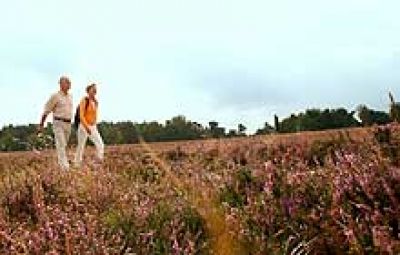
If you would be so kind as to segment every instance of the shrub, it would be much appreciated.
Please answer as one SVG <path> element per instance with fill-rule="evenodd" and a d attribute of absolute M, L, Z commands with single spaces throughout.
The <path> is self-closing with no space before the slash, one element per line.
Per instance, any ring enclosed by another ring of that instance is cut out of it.
<path fill-rule="evenodd" d="M 338 138 L 333 138 L 326 140 L 317 140 L 312 143 L 307 156 L 306 159 L 308 163 L 309 166 L 324 166 L 328 158 L 335 160 L 336 156 L 335 153 L 341 150 L 345 146 L 346 142 L 346 141 L 342 135 Z"/>
<path fill-rule="evenodd" d="M 394 165 L 399 166 L 400 166 L 400 132 L 392 125 L 386 125 L 388 126 L 376 127 L 373 132 L 374 136 L 374 137 L 380 148 L 384 156 L 388 158 Z"/>

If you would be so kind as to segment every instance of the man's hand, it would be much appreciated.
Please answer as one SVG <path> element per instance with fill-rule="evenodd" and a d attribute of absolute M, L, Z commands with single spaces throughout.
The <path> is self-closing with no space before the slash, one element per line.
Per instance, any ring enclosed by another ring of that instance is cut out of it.
<path fill-rule="evenodd" d="M 38 124 L 37 130 L 37 134 L 39 134 L 43 133 L 43 130 L 44 128 L 42 124 L 40 124 L 39 126 Z"/>
<path fill-rule="evenodd" d="M 37 132 L 38 134 L 43 132 L 45 122 L 48 115 L 49 114 L 45 112 L 42 116 L 41 119 L 40 123 L 38 127 Z"/>

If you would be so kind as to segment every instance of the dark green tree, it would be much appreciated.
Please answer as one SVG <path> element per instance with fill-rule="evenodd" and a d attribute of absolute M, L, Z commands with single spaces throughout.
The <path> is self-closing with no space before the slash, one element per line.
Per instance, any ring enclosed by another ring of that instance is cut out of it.
<path fill-rule="evenodd" d="M 394 97 L 392 93 L 389 93 L 389 97 L 391 102 L 390 109 L 390 116 L 392 120 L 392 121 L 399 122 L 400 122 L 400 103 L 395 101 Z"/>
<path fill-rule="evenodd" d="M 230 138 L 238 136 L 238 134 L 236 130 L 234 129 L 230 129 L 228 132 L 227 137 L 231 137 Z"/>
<path fill-rule="evenodd" d="M 276 132 L 280 132 L 280 128 L 279 117 L 276 115 L 274 115 L 274 125 Z"/>
<path fill-rule="evenodd" d="M 245 125 L 241 124 L 239 124 L 238 127 L 238 134 L 241 136 L 246 136 L 246 133 L 245 133 L 247 129 L 247 127 Z"/>
<path fill-rule="evenodd" d="M 280 124 L 279 123 L 281 132 L 286 133 L 290 132 L 307 131 L 314 131 L 332 129 L 351 127 L 355 127 L 360 125 L 354 116 L 355 112 L 349 112 L 343 108 L 338 108 L 336 109 L 326 109 L 322 111 L 319 109 L 309 109 L 296 115 L 297 114 L 293 114 L 289 117 L 285 119 L 284 118 Z"/>
<path fill-rule="evenodd" d="M 255 134 L 258 135 L 264 135 L 271 134 L 275 132 L 275 130 L 267 121 L 264 125 L 265 126 L 261 129 L 258 129 Z"/>
<path fill-rule="evenodd" d="M 223 138 L 225 135 L 225 128 L 219 127 L 219 123 L 215 121 L 210 121 L 209 124 L 209 131 L 210 137 L 215 138 Z"/>
<path fill-rule="evenodd" d="M 358 116 L 361 121 L 363 126 L 371 126 L 375 124 L 380 125 L 382 125 L 390 123 L 390 116 L 388 113 L 381 111 L 376 111 L 368 108 L 368 107 L 364 105 L 360 105 L 357 109 Z"/>

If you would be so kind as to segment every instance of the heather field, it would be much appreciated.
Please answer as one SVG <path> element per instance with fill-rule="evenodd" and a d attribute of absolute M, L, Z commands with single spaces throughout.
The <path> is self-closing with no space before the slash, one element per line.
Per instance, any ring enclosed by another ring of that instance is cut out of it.
<path fill-rule="evenodd" d="M 102 167 L 90 162 L 81 169 L 65 172 L 58 171 L 54 151 L 0 154 L 0 254 L 216 254 L 237 255 L 255 254 L 400 254 L 400 128 L 394 125 L 377 128 L 253 137 L 248 138 L 125 146 L 107 148 L 105 162 Z"/>

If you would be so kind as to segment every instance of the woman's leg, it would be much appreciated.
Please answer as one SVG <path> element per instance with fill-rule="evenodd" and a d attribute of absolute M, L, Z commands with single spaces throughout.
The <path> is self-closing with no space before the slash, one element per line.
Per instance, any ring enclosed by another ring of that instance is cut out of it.
<path fill-rule="evenodd" d="M 104 143 L 100 134 L 98 131 L 97 126 L 93 126 L 92 128 L 91 126 L 91 131 L 90 140 L 92 141 L 96 148 L 97 152 L 97 157 L 101 162 L 104 158 Z"/>
<path fill-rule="evenodd" d="M 75 164 L 78 166 L 82 165 L 80 164 L 82 163 L 84 150 L 88 136 L 88 135 L 82 124 L 78 127 L 77 134 L 78 142 L 77 149 L 75 157 Z"/>

